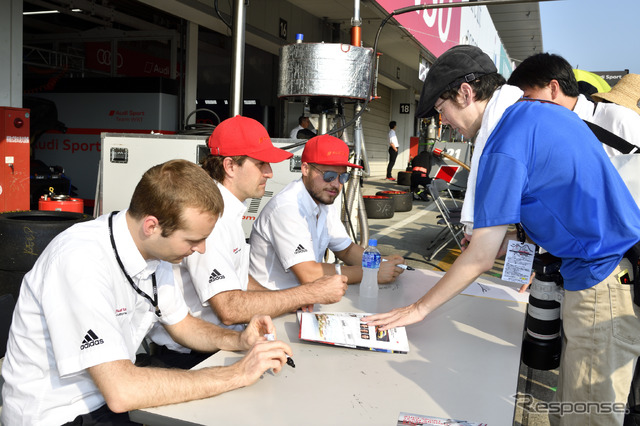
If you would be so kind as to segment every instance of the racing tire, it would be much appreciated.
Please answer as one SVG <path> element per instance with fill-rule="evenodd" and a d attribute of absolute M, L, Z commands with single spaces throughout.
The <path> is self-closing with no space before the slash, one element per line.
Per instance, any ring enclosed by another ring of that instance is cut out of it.
<path fill-rule="evenodd" d="M 22 280 L 26 272 L 20 271 L 8 271 L 0 269 L 0 295 L 8 294 L 12 295 L 14 300 L 17 300 L 20 290 Z"/>
<path fill-rule="evenodd" d="M 375 194 L 381 196 L 386 196 L 392 198 L 394 206 L 394 212 L 406 212 L 412 210 L 413 196 L 412 192 L 400 191 L 380 191 Z"/>
<path fill-rule="evenodd" d="M 33 266 L 38 257 L 54 237 L 64 230 L 77 223 L 94 219 L 91 215 L 81 213 L 58 211 L 45 211 L 33 210 L 28 211 L 0 213 L 0 270 L 11 271 L 28 272 Z"/>
<path fill-rule="evenodd" d="M 385 196 L 380 196 L 377 195 L 373 196 L 363 196 L 364 203 L 366 212 L 369 219 L 385 219 L 392 218 L 394 214 L 393 200 L 389 197 Z"/>
<path fill-rule="evenodd" d="M 411 178 L 412 172 L 410 171 L 399 171 L 397 177 L 396 183 L 399 185 L 404 186 L 410 186 L 411 184 Z"/>

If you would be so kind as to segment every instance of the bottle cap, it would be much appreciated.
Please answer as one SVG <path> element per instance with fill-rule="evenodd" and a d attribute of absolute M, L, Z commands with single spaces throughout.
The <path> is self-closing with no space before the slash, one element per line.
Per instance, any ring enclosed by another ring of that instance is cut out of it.
<path fill-rule="evenodd" d="M 301 43 L 303 41 L 304 35 L 301 33 L 297 33 L 296 36 L 296 41 L 297 43 Z"/>
<path fill-rule="evenodd" d="M 377 247 L 377 239 L 369 239 L 368 245 L 372 247 Z"/>

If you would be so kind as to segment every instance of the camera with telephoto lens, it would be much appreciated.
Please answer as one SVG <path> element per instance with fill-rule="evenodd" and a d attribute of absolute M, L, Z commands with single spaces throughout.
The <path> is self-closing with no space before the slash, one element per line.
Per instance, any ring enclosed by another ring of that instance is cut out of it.
<path fill-rule="evenodd" d="M 522 348 L 522 362 L 532 368 L 542 370 L 550 370 L 559 367 L 562 347 L 562 341 L 561 332 L 562 328 L 561 307 L 564 292 L 563 287 L 563 279 L 560 273 L 561 260 L 547 253 L 535 255 L 533 265 L 535 276 L 530 287 L 530 293 L 525 325 L 525 333 Z"/>

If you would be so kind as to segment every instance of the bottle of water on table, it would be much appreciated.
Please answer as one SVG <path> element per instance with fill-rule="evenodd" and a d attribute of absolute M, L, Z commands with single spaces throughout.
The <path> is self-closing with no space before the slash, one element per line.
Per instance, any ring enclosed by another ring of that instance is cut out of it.
<path fill-rule="evenodd" d="M 363 311 L 371 313 L 376 313 L 378 308 L 378 273 L 381 261 L 381 255 L 377 248 L 377 239 L 370 239 L 367 248 L 363 251 L 362 264 L 363 277 L 360 286 L 360 291 L 359 295 L 360 307 Z"/>

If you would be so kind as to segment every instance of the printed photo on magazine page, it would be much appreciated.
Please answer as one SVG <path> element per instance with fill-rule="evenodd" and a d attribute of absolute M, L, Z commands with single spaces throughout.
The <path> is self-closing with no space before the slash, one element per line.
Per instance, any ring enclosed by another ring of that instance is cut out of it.
<path fill-rule="evenodd" d="M 394 353 L 406 353 L 410 350 L 405 328 L 401 327 L 383 331 L 377 327 L 371 326 L 361 321 L 361 318 L 369 314 L 359 313 L 302 312 L 300 316 L 300 339 L 315 342 L 353 348 Z"/>

